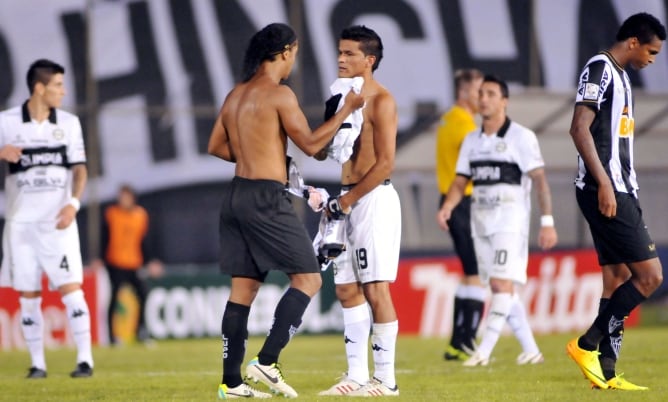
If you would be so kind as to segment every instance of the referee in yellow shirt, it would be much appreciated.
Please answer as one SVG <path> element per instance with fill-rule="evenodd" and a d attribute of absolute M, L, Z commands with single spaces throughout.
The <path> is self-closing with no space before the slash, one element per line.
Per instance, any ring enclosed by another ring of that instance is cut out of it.
<path fill-rule="evenodd" d="M 444 356 L 445 360 L 466 360 L 475 348 L 474 342 L 484 307 L 485 289 L 480 282 L 470 226 L 470 211 L 472 186 L 469 182 L 463 199 L 453 211 L 448 225 L 455 249 L 463 267 L 464 275 L 460 284 L 456 290 L 454 304 L 452 337 Z M 443 204 L 447 192 L 455 177 L 455 170 L 461 143 L 468 134 L 476 129 L 475 116 L 478 110 L 479 89 L 483 80 L 482 72 L 475 69 L 464 69 L 455 71 L 455 103 L 441 118 L 441 123 L 437 130 L 436 151 L 436 175 L 441 197 L 439 206 Z"/>

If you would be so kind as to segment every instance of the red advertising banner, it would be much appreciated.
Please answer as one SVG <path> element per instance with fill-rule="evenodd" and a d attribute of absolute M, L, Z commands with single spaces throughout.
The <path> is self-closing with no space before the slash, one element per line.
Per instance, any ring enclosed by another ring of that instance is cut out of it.
<path fill-rule="evenodd" d="M 48 280 L 44 276 L 42 286 L 43 290 L 42 297 L 42 308 L 44 320 L 45 336 L 45 347 L 50 348 L 74 345 L 71 336 L 66 312 L 58 291 L 48 291 Z M 21 330 L 21 320 L 19 302 L 19 294 L 11 288 L 0 288 L 0 350 L 6 350 L 18 348 L 26 348 Z M 93 343 L 97 344 L 99 340 L 98 309 L 97 297 L 98 279 L 94 272 L 84 271 L 83 291 L 91 314 L 91 334 Z"/>
<path fill-rule="evenodd" d="M 518 291 L 526 306 L 531 325 L 535 333 L 546 333 L 580 331 L 586 329 L 590 325 L 597 314 L 602 285 L 600 270 L 594 250 L 576 250 L 542 253 L 531 253 L 529 259 L 527 284 Z M 406 334 L 419 334 L 423 336 L 447 336 L 451 331 L 454 294 L 461 278 L 461 264 L 455 256 L 445 258 L 418 258 L 401 260 L 397 280 L 392 286 L 392 292 L 400 322 L 400 332 Z M 636 309 L 626 322 L 627 326 L 637 325 L 640 309 Z"/>

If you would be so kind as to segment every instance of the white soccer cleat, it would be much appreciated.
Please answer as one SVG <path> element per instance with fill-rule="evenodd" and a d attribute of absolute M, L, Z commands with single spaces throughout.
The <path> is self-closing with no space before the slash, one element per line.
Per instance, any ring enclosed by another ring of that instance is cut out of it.
<path fill-rule="evenodd" d="M 516 362 L 518 365 L 535 364 L 539 364 L 544 362 L 544 356 L 539 352 L 531 353 L 523 352 L 517 357 Z"/>
<path fill-rule="evenodd" d="M 353 391 L 360 389 L 362 385 L 348 378 L 347 373 L 344 374 L 337 383 L 330 388 L 324 391 L 319 392 L 318 395 L 323 396 L 338 396 L 345 395 Z"/>
<path fill-rule="evenodd" d="M 396 385 L 392 388 L 390 388 L 375 377 L 365 384 L 356 390 L 348 392 L 345 396 L 356 397 L 369 397 L 392 396 L 399 396 L 398 386 Z"/>
<path fill-rule="evenodd" d="M 281 371 L 277 363 L 273 363 L 270 365 L 261 365 L 257 358 L 252 359 L 246 368 L 246 377 L 256 383 L 261 382 L 269 387 L 271 391 L 277 394 L 281 394 L 286 397 L 293 398 L 298 396 L 298 393 L 289 385 L 284 380 Z"/>
<path fill-rule="evenodd" d="M 489 357 L 486 357 L 482 355 L 478 352 L 476 352 L 465 361 L 463 362 L 463 366 L 469 367 L 480 366 L 486 366 L 488 365 L 490 360 Z"/>
<path fill-rule="evenodd" d="M 226 399 L 249 398 L 255 398 L 264 399 L 273 397 L 271 394 L 263 392 L 253 388 L 246 383 L 242 383 L 236 387 L 230 388 L 224 384 L 220 384 L 218 390 L 218 395 L 219 399 Z"/>

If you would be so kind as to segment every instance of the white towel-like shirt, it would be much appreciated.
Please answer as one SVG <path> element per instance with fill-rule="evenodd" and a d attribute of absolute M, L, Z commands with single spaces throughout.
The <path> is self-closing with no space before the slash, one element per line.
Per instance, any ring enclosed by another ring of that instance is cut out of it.
<path fill-rule="evenodd" d="M 363 122 L 363 107 L 355 110 L 345 119 L 343 124 L 333 138 L 332 142 L 328 148 L 328 157 L 342 164 L 349 160 L 353 152 L 353 146 L 361 131 Z M 337 112 L 341 109 L 345 102 L 345 97 L 351 89 L 359 94 L 364 83 L 363 77 L 357 77 L 353 78 L 338 78 L 330 85 L 330 91 L 332 95 L 342 94 L 336 110 Z"/>

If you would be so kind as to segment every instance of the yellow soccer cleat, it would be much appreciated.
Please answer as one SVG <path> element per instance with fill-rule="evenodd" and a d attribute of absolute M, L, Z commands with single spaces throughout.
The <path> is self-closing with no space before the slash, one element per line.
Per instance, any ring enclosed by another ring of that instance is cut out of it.
<path fill-rule="evenodd" d="M 224 400 L 228 399 L 249 398 L 257 398 L 262 399 L 271 398 L 272 395 L 258 390 L 251 387 L 247 383 L 243 383 L 236 387 L 230 388 L 225 384 L 220 384 L 218 390 L 218 398 Z"/>
<path fill-rule="evenodd" d="M 582 349 L 578 346 L 578 338 L 576 338 L 567 343 L 566 349 L 567 353 L 575 362 L 579 367 L 585 376 L 589 380 L 600 389 L 608 389 L 609 385 L 603 374 L 598 357 L 599 352 L 595 351 L 589 351 Z"/>
<path fill-rule="evenodd" d="M 457 360 L 462 361 L 466 361 L 470 356 L 470 355 L 466 353 L 467 352 L 461 349 L 458 349 L 452 346 L 448 346 L 444 354 L 444 359 L 450 361 Z"/>
<path fill-rule="evenodd" d="M 607 381 L 609 389 L 619 390 L 636 391 L 645 391 L 650 389 L 644 386 L 640 386 L 632 383 L 623 378 L 623 374 L 619 374 Z"/>
<path fill-rule="evenodd" d="M 278 363 L 273 363 L 270 365 L 261 365 L 259 362 L 257 356 L 247 365 L 246 372 L 246 377 L 255 383 L 261 382 L 269 387 L 274 394 L 281 394 L 288 398 L 295 398 L 299 395 L 292 387 L 285 382 Z"/>

